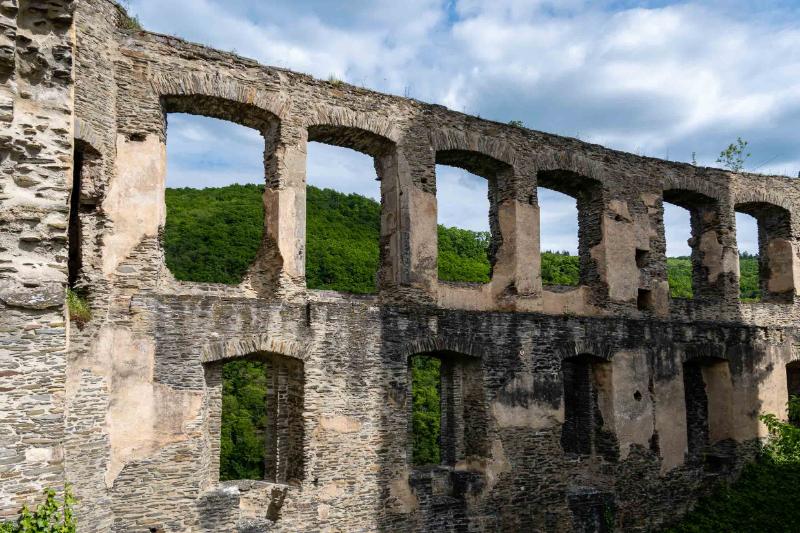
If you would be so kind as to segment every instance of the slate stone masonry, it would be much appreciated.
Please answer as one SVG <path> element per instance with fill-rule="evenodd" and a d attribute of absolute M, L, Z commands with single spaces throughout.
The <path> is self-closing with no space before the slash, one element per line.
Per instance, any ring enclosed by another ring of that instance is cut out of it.
<path fill-rule="evenodd" d="M 0 519 L 13 516 L 24 502 L 35 502 L 43 487 L 73 483 L 81 532 L 352 531 L 646 531 L 671 523 L 720 480 L 734 478 L 766 434 L 756 415 L 770 411 L 784 416 L 788 394 L 796 391 L 800 272 L 800 186 L 786 177 L 734 173 L 627 154 L 572 139 L 480 119 L 433 105 L 275 68 L 168 36 L 125 29 L 123 12 L 109 0 L 10 0 L 0 3 L 0 450 Z M 242 283 L 236 286 L 177 282 L 166 268 L 162 243 L 168 119 L 176 111 L 227 119 L 258 130 L 264 138 L 265 230 L 261 249 Z M 305 288 L 305 155 L 309 140 L 351 148 L 373 156 L 381 185 L 381 256 L 376 295 L 360 297 Z M 489 180 L 492 276 L 486 284 L 450 284 L 437 279 L 436 163 L 465 168 Z M 244 357 L 266 361 L 271 370 L 268 411 L 274 413 L 265 479 L 219 482 L 221 366 Z M 580 286 L 572 288 L 541 285 L 537 185 L 561 191 L 579 200 Z M 443 360 L 443 464 L 417 467 L 411 461 L 409 360 L 420 353 Z M 669 298 L 663 218 L 664 201 L 690 209 L 694 299 Z M 737 210 L 758 218 L 762 303 L 742 303 L 738 297 Z M 88 299 L 93 317 L 79 329 L 62 306 L 67 283 Z"/>

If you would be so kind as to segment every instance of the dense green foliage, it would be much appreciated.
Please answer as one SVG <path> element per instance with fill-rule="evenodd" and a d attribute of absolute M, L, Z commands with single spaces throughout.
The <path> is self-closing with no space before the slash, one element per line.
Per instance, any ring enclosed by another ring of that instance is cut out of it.
<path fill-rule="evenodd" d="M 438 244 L 439 248 L 438 271 L 439 278 L 446 281 L 476 282 L 487 283 L 490 278 L 490 266 L 487 251 L 490 240 L 490 232 L 476 232 L 453 227 L 447 228 L 440 225 L 438 229 Z"/>
<path fill-rule="evenodd" d="M 744 301 L 759 301 L 761 297 L 759 282 L 759 264 L 758 256 L 754 256 L 746 253 L 742 253 L 739 261 L 740 269 L 740 298 Z"/>
<path fill-rule="evenodd" d="M 375 293 L 379 258 L 380 206 L 377 202 L 356 194 L 347 195 L 328 189 L 307 187 L 307 249 L 306 270 L 308 288 L 337 290 L 354 293 Z"/>
<path fill-rule="evenodd" d="M 440 448 L 439 444 L 440 430 L 440 360 L 434 357 L 419 355 L 412 358 L 412 406 L 413 458 L 414 464 L 419 465 L 440 464 Z"/>
<path fill-rule="evenodd" d="M 674 298 L 693 298 L 692 279 L 692 268 L 691 259 L 687 257 L 667 258 L 667 273 L 670 292 L 670 296 Z"/>
<path fill-rule="evenodd" d="M 671 533 L 708 533 L 721 531 L 743 533 L 782 532 L 790 533 L 800 531 L 800 508 L 797 504 L 797 497 L 793 489 L 800 485 L 800 428 L 780 420 L 773 414 L 766 414 L 759 417 L 769 428 L 770 437 L 758 461 L 746 467 L 741 476 L 735 483 L 724 485 L 708 497 L 701 500 L 693 511 L 686 516 L 679 525 L 667 530 Z M 790 418 L 796 417 L 800 412 L 800 398 L 793 396 L 789 403 Z"/>
<path fill-rule="evenodd" d="M 675 257 L 667 259 L 667 272 L 670 291 L 670 296 L 674 298 L 693 298 L 692 281 L 692 266 L 690 257 Z M 740 298 L 744 301 L 760 301 L 759 274 L 759 268 L 758 257 L 745 252 L 740 255 Z"/>
<path fill-rule="evenodd" d="M 265 366 L 262 362 L 247 360 L 238 360 L 227 363 L 223 368 L 223 398 L 220 455 L 220 480 L 255 479 L 263 479 L 264 475 L 265 432 L 266 424 L 266 392 L 267 386 Z"/>
<path fill-rule="evenodd" d="M 227 187 L 203 189 L 166 189 L 167 221 L 164 235 L 167 265 L 178 280 L 238 284 L 255 257 L 262 240 L 264 222 L 263 185 L 232 185 Z M 375 291 L 379 257 L 380 207 L 377 202 L 358 195 L 307 187 L 307 285 L 313 289 L 327 289 L 355 293 L 371 293 Z M 263 476 L 264 430 L 265 419 L 263 398 L 265 377 L 260 364 L 247 361 L 225 365 L 221 458 L 221 475 L 223 479 L 259 478 Z M 418 359 L 413 366 L 414 436 L 414 459 L 417 464 L 436 463 L 439 459 L 439 396 L 438 359 Z M 488 282 L 490 273 L 488 255 L 489 233 L 438 226 L 439 276 L 443 281 Z M 579 259 L 564 252 L 544 252 L 542 256 L 542 282 L 546 285 L 577 285 L 579 280 Z M 689 258 L 669 258 L 667 265 L 672 297 L 691 297 L 691 266 Z M 758 258 L 743 255 L 741 262 L 743 297 L 758 297 Z"/>
<path fill-rule="evenodd" d="M 44 490 L 45 500 L 32 510 L 25 506 L 20 510 L 20 515 L 16 522 L 0 523 L 0 533 L 76 533 L 77 529 L 73 508 L 76 501 L 72 495 L 71 487 L 66 485 L 63 501 L 59 501 L 54 490 L 49 488 Z"/>
<path fill-rule="evenodd" d="M 572 256 L 565 252 L 544 252 L 541 257 L 541 267 L 542 283 L 545 285 L 577 286 L 579 282 L 579 258 L 576 256 Z"/>
<path fill-rule="evenodd" d="M 183 188 L 166 190 L 167 219 L 164 231 L 164 245 L 167 265 L 174 276 L 179 280 L 235 284 L 239 282 L 255 257 L 262 239 L 264 222 L 263 187 L 255 185 L 232 185 L 227 187 L 200 189 Z"/>

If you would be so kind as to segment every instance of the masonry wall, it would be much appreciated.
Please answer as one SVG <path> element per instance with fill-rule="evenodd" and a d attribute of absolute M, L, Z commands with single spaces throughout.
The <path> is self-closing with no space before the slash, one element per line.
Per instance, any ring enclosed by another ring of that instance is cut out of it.
<path fill-rule="evenodd" d="M 31 19 L 3 6 L 6 25 L 31 40 L 5 64 L 4 94 L 13 105 L 3 146 L 0 313 L 0 517 L 9 515 L 44 485 L 74 484 L 81 531 L 586 531 L 651 529 L 673 519 L 721 479 L 734 477 L 765 433 L 755 417 L 762 411 L 784 413 L 787 390 L 786 364 L 797 359 L 798 221 L 799 188 L 787 178 L 739 174 L 634 156 L 570 139 L 483 120 L 434 106 L 270 67 L 166 36 L 121 29 L 122 11 L 106 0 L 78 0 L 73 22 L 65 3 L 32 11 L 51 22 L 46 36 L 30 29 Z M 166 268 L 160 237 L 165 219 L 166 125 L 170 111 L 203 114 L 255 128 L 265 137 L 265 237 L 257 258 L 240 286 L 176 282 Z M 305 153 L 309 139 L 352 148 L 373 156 L 381 183 L 381 265 L 376 296 L 358 297 L 305 289 Z M 291 419 L 275 434 L 291 464 L 273 479 L 219 483 L 220 364 L 242 356 L 291 361 Z M 436 163 L 458 165 L 490 180 L 493 272 L 488 284 L 450 284 L 436 279 Z M 454 451 L 443 465 L 418 469 L 411 464 L 409 357 L 422 353 L 445 354 L 449 399 L 457 404 L 448 436 Z M 580 201 L 582 285 L 569 290 L 541 286 L 537 184 L 570 193 Z M 696 296 L 692 301 L 668 298 L 662 204 L 666 199 L 692 208 Z M 758 304 L 739 303 L 734 213 L 738 208 L 766 214 L 761 247 L 772 251 L 762 285 L 780 296 Z M 577 358 L 591 360 L 590 419 L 596 424 L 589 448 L 563 446 L 574 439 L 565 420 L 565 369 Z M 80 235 L 71 280 L 92 306 L 93 318 L 80 328 L 66 326 L 61 306 L 67 275 L 67 227 L 73 144 L 82 160 L 73 233 Z M 55 61 L 29 68 L 31 42 Z M 724 363 L 725 372 L 684 370 L 707 359 Z M 689 436 L 705 435 L 698 454 Z M 19 4 L 19 13 L 29 13 L 33 1 Z"/>
<path fill-rule="evenodd" d="M 35 502 L 45 486 L 62 487 L 64 480 L 64 429 L 67 326 L 64 315 L 64 290 L 67 279 L 67 241 L 68 197 L 71 184 L 73 136 L 73 5 L 71 1 L 8 0 L 0 3 L 0 185 L 0 521 L 15 514 L 23 504 Z"/>

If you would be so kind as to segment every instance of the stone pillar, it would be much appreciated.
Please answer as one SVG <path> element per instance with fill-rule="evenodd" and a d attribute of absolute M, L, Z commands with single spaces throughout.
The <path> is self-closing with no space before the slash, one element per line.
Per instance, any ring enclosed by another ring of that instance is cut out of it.
<path fill-rule="evenodd" d="M 429 143 L 425 140 L 414 145 L 398 146 L 397 160 L 399 189 L 395 192 L 392 188 L 387 188 L 386 196 L 393 194 L 399 207 L 393 211 L 398 213 L 398 222 L 399 234 L 396 239 L 399 255 L 393 259 L 395 273 L 402 292 L 411 292 L 411 298 L 435 301 L 438 282 L 438 267 L 437 206 L 435 192 L 435 165 L 434 154 Z"/>
<path fill-rule="evenodd" d="M 441 447 L 441 460 L 443 464 L 453 465 L 460 460 L 464 460 L 464 432 L 465 428 L 464 411 L 463 367 L 451 358 L 445 356 L 441 363 L 441 429 L 440 433 Z"/>
<path fill-rule="evenodd" d="M 516 170 L 510 168 L 498 174 L 495 180 L 490 180 L 490 196 L 494 188 L 496 192 L 497 213 L 496 218 L 497 229 L 493 233 L 497 233 L 501 244 L 495 252 L 492 279 L 493 292 L 497 298 L 505 294 L 512 296 L 535 296 L 541 294 L 541 261 L 539 223 L 539 209 L 537 204 L 535 180 L 518 175 Z"/>
<path fill-rule="evenodd" d="M 265 216 L 264 243 L 248 275 L 248 280 L 252 287 L 263 296 L 290 296 L 305 290 L 306 202 L 306 155 L 307 133 L 303 127 L 291 137 L 287 133 L 288 127 L 274 125 L 270 130 L 264 133 L 266 144 L 265 152 L 266 186 L 264 197 Z"/>
<path fill-rule="evenodd" d="M 278 483 L 299 482 L 303 476 L 303 368 L 301 362 L 277 356 L 267 360 L 265 367 L 267 382 L 266 401 L 265 458 L 265 480 Z"/>

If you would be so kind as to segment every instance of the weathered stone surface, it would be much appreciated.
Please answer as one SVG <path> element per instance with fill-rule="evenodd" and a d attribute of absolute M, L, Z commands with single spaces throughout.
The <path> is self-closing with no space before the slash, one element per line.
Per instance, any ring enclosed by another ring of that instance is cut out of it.
<path fill-rule="evenodd" d="M 106 0 L 7 1 L 0 3 L 0 470 L 0 519 L 12 515 L 45 486 L 75 485 L 81 531 L 599 531 L 611 517 L 619 530 L 648 530 L 674 519 L 715 482 L 735 476 L 765 433 L 756 416 L 763 410 L 782 414 L 800 354 L 797 323 L 800 316 L 799 187 L 789 178 L 740 174 L 635 156 L 571 139 L 487 121 L 431 105 L 274 68 L 167 36 L 119 29 L 121 11 Z M 176 282 L 165 266 L 163 244 L 166 116 L 170 112 L 199 113 L 257 129 L 265 138 L 265 239 L 244 283 L 236 286 Z M 305 288 L 305 154 L 308 140 L 358 149 L 374 158 L 382 190 L 381 257 L 377 296 L 357 297 Z M 436 163 L 462 167 L 489 180 L 492 280 L 483 285 L 445 283 L 437 279 Z M 218 482 L 222 363 L 239 357 L 259 357 L 272 369 L 267 403 L 275 423 L 268 429 L 267 479 Z M 537 185 L 575 196 L 579 210 L 581 285 L 575 288 L 541 286 Z M 443 360 L 443 465 L 417 469 L 411 462 L 409 357 L 421 353 L 437 353 Z M 694 300 L 668 298 L 663 217 L 665 200 L 691 210 Z M 758 219 L 763 303 L 740 303 L 734 212 L 748 212 Z M 87 296 L 94 317 L 81 329 L 67 327 L 61 306 L 67 281 Z"/>

